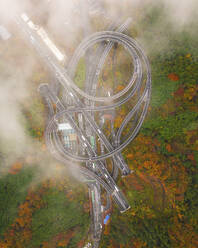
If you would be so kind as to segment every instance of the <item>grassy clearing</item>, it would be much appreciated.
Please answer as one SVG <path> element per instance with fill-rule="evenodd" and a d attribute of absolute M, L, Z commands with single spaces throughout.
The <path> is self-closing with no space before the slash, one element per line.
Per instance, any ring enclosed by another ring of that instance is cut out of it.
<path fill-rule="evenodd" d="M 77 202 L 69 201 L 64 193 L 59 191 L 55 188 L 51 188 L 53 189 L 48 190 L 44 196 L 43 199 L 45 207 L 38 210 L 33 214 L 32 225 L 32 229 L 33 235 L 31 243 L 31 247 L 37 247 L 44 242 L 51 240 L 53 236 L 55 236 L 59 233 L 66 232 L 80 226 L 83 230 L 88 222 L 88 215 L 83 212 L 82 205 L 75 203 Z M 72 242 L 76 243 L 75 240 L 79 242 L 83 235 L 79 234 Z"/>
<path fill-rule="evenodd" d="M 18 211 L 18 207 L 20 203 L 24 201 L 27 194 L 29 184 L 32 182 L 35 173 L 34 170 L 30 169 L 23 169 L 21 172 L 15 175 L 11 175 L 9 174 L 1 178 L 0 179 L 0 217 L 0 237 L 4 236 L 3 235 L 7 230 L 13 222 L 14 220 L 17 216 Z"/>

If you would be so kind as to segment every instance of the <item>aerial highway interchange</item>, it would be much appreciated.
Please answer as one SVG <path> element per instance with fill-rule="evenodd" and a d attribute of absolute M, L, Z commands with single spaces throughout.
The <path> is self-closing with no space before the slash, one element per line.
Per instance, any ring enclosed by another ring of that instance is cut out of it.
<path fill-rule="evenodd" d="M 50 40 L 44 30 L 32 22 L 25 12 L 15 18 L 16 22 L 23 34 L 26 40 L 33 46 L 48 68 L 55 81 L 53 87 L 49 84 L 44 83 L 40 85 L 39 90 L 45 101 L 48 107 L 48 120 L 46 125 L 45 136 L 46 145 L 53 156 L 66 165 L 70 167 L 74 167 L 80 172 L 88 186 L 91 206 L 90 213 L 92 221 L 91 228 L 93 247 L 98 248 L 100 240 L 105 216 L 111 212 L 111 198 L 115 202 L 122 214 L 130 208 L 130 206 L 126 198 L 116 183 L 120 171 L 121 176 L 126 176 L 133 172 L 129 168 L 121 152 L 135 137 L 138 133 L 146 115 L 149 104 L 151 92 L 151 74 L 148 60 L 142 49 L 135 40 L 123 33 L 130 24 L 131 20 L 130 18 L 123 23 L 114 22 L 107 27 L 107 31 L 103 31 L 90 34 L 85 31 L 85 37 L 75 51 L 71 59 L 66 65 L 62 63 L 65 57 Z M 114 94 L 113 90 L 109 90 L 102 96 L 98 96 L 99 86 L 99 77 L 103 69 L 106 60 L 112 49 L 116 49 L 117 44 L 124 47 L 125 50 L 129 55 L 133 64 L 133 68 L 130 79 L 124 88 Z M 115 110 L 126 104 L 134 97 L 134 104 L 129 112 L 123 120 L 118 129 L 114 128 L 116 114 Z M 85 57 L 86 76 L 83 89 L 79 87 L 75 84 L 74 79 L 79 62 L 82 57 Z M 105 114 L 110 116 L 111 139 L 106 135 L 104 129 L 106 121 Z M 129 133 L 122 138 L 123 131 L 129 123 L 132 123 Z M 101 196 L 106 191 L 106 207 L 102 202 Z M 111 171 L 109 168 L 109 160 L 111 160 Z M 90 26 L 88 18 L 86 22 Z"/>

